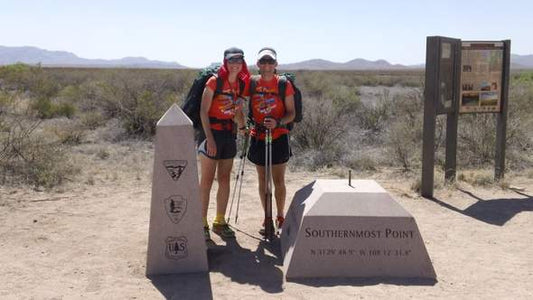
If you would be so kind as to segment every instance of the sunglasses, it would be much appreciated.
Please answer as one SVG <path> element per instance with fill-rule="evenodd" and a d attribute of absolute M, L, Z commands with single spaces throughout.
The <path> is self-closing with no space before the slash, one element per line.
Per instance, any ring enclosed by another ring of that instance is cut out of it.
<path fill-rule="evenodd" d="M 244 59 L 240 57 L 232 57 L 234 58 L 230 58 L 226 61 L 228 61 L 228 63 L 232 63 L 234 64 L 239 63 L 243 63 L 244 61 Z"/>
<path fill-rule="evenodd" d="M 262 58 L 259 60 L 259 64 L 271 64 L 271 65 L 276 63 L 276 60 L 275 60 L 271 58 Z"/>

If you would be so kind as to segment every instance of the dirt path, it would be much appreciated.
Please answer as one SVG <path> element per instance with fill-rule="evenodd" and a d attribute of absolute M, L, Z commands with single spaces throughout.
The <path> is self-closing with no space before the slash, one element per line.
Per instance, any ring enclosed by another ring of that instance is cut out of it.
<path fill-rule="evenodd" d="M 441 298 L 532 299 L 533 293 L 533 179 L 517 179 L 517 183 L 527 188 L 521 193 L 494 187 L 486 188 L 441 189 L 437 191 L 435 200 L 424 200 L 409 189 L 410 182 L 401 176 L 392 174 L 378 174 L 373 177 L 395 197 L 416 219 L 438 277 L 437 283 L 405 280 L 363 280 L 347 279 L 313 280 L 297 283 L 284 281 L 278 247 L 261 243 L 257 231 L 261 223 L 261 211 L 256 192 L 255 170 L 249 168 L 245 179 L 235 241 L 226 243 L 215 236 L 208 253 L 210 272 L 205 274 L 165 276 L 149 279 L 144 276 L 145 269 L 151 184 L 148 179 L 76 187 L 62 193 L 37 192 L 30 189 L 0 188 L 0 299 L 161 299 L 165 298 L 182 299 L 255 299 L 259 298 L 290 299 L 417 298 Z M 317 177 L 333 177 L 327 174 L 291 173 L 288 174 L 288 196 Z M 214 214 L 212 201 L 209 214 Z"/>

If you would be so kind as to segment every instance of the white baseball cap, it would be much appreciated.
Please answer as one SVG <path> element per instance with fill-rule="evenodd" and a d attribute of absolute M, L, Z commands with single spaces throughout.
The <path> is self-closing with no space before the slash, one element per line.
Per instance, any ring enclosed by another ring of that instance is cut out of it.
<path fill-rule="evenodd" d="M 263 48 L 259 51 L 257 60 L 259 60 L 263 58 L 268 56 L 269 57 L 277 61 L 276 52 L 274 49 L 270 48 Z"/>

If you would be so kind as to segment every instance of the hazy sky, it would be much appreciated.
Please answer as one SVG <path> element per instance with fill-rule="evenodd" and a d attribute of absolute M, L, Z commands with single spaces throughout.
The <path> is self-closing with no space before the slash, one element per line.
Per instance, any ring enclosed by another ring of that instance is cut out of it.
<path fill-rule="evenodd" d="M 257 51 L 264 46 L 272 46 L 277 50 L 279 63 L 288 63 L 317 58 L 343 63 L 357 57 L 372 60 L 385 59 L 392 63 L 416 64 L 425 62 L 425 44 L 427 36 L 440 35 L 469 40 L 494 40 L 511 39 L 512 54 L 533 54 L 533 1 L 408 1 L 348 1 L 331 0 L 321 1 L 301 0 L 279 1 L 252 1 L 206 0 L 168 1 L 158 0 L 144 1 L 80 0 L 50 1 L 0 0 L 0 46 L 34 46 L 50 50 L 68 51 L 84 58 L 114 59 L 129 56 L 142 56 L 153 60 L 172 61 L 191 67 L 202 67 L 221 60 L 223 50 L 234 45 L 244 49 L 248 63 L 253 63 Z"/>

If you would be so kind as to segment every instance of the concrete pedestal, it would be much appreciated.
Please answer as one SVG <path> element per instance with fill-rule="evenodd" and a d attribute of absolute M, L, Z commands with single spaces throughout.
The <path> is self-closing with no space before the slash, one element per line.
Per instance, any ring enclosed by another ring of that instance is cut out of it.
<path fill-rule="evenodd" d="M 414 218 L 393 199 L 386 191 L 373 180 L 353 180 L 351 188 L 346 180 L 317 180 L 297 191 L 289 208 L 282 231 L 281 242 L 286 279 L 313 277 L 366 277 L 419 278 L 437 278 Z"/>

